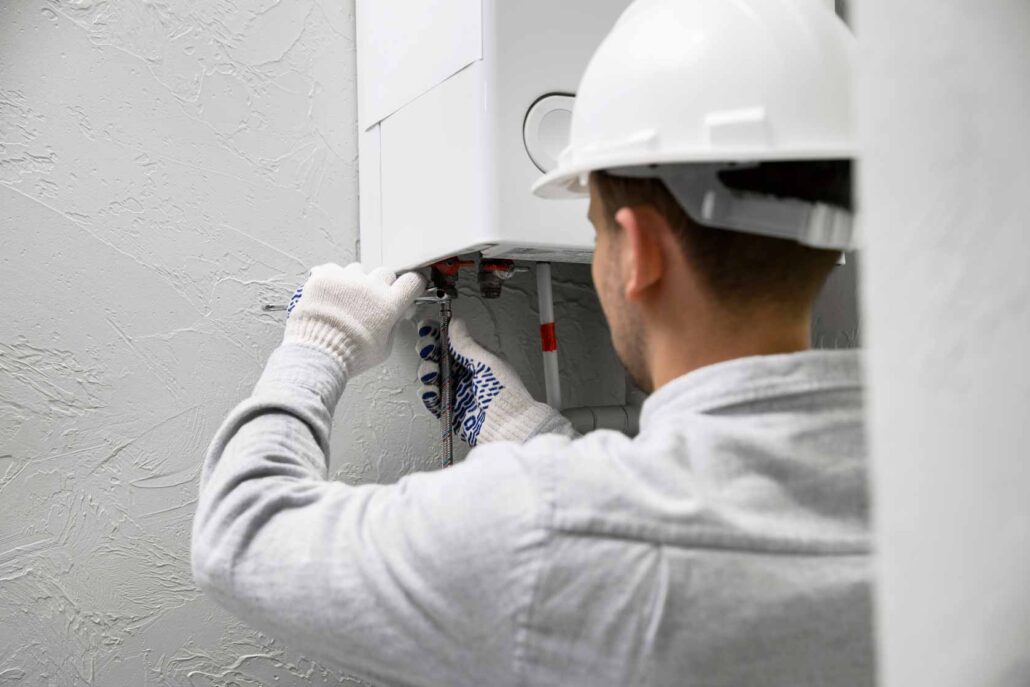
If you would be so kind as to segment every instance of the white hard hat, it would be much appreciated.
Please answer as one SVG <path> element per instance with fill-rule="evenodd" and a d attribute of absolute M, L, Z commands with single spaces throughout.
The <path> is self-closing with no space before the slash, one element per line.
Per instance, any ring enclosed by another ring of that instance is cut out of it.
<path fill-rule="evenodd" d="M 771 161 L 846 160 L 856 156 L 851 94 L 854 37 L 824 0 L 637 0 L 629 6 L 594 55 L 582 79 L 574 105 L 569 146 L 561 154 L 557 168 L 540 179 L 532 189 L 540 197 L 556 198 L 585 195 L 589 172 L 605 170 L 615 175 L 660 178 L 694 220 L 711 226 L 794 239 L 817 247 L 845 249 L 854 247 L 851 213 L 835 206 L 731 191 L 718 178 L 722 169 Z"/>

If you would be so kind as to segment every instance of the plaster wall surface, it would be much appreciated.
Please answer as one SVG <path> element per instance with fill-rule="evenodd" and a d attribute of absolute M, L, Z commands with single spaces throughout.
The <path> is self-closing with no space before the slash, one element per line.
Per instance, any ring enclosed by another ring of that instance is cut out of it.
<path fill-rule="evenodd" d="M 248 392 L 281 336 L 283 315 L 262 311 L 262 304 L 284 304 L 313 264 L 354 260 L 357 236 L 357 161 L 353 0 L 218 0 L 22 0 L 0 3 L 0 502 L 0 684 L 214 686 L 346 684 L 357 681 L 243 625 L 204 597 L 193 585 L 187 556 L 202 455 L 220 420 Z M 414 327 L 402 326 L 388 364 L 351 382 L 336 416 L 330 474 L 347 482 L 391 482 L 410 471 L 436 467 L 436 424 L 415 400 Z M 585 266 L 555 266 L 560 358 L 567 406 L 621 403 L 626 390 Z M 456 307 L 485 345 L 506 355 L 538 398 L 543 398 L 532 274 L 516 276 L 499 302 L 483 303 L 465 286 Z M 852 272 L 840 271 L 835 277 L 815 328 L 822 345 L 852 345 L 857 341 Z"/>
<path fill-rule="evenodd" d="M 313 264 L 354 260 L 357 236 L 357 168 L 353 6 L 351 1 L 129 2 L 27 0 L 0 4 L 0 280 L 0 504 L 0 683 L 34 685 L 205 685 L 338 684 L 347 678 L 240 624 L 194 589 L 188 562 L 189 536 L 203 451 L 225 413 L 246 395 L 281 335 L 283 314 L 262 312 L 264 303 L 283 304 Z M 437 464 L 436 424 L 415 401 L 414 326 L 402 327 L 388 364 L 351 382 L 337 414 L 330 474 L 350 482 L 385 482 Z M 555 270 L 567 398 L 571 404 L 621 403 L 625 386 L 584 267 Z M 507 354 L 534 393 L 542 396 L 533 275 L 519 275 L 501 300 L 485 306 L 466 287 L 456 307 L 488 346 Z"/>
<path fill-rule="evenodd" d="M 1030 685 L 1030 460 L 1030 268 L 1030 182 L 1028 120 L 1030 101 L 1030 5 L 1023 0 L 1001 0 L 994 3 L 870 0 L 854 4 L 857 35 L 861 38 L 859 116 L 863 140 L 861 195 L 866 243 L 863 301 L 865 307 L 873 478 L 879 561 L 878 610 L 882 683 L 888 687 Z"/>

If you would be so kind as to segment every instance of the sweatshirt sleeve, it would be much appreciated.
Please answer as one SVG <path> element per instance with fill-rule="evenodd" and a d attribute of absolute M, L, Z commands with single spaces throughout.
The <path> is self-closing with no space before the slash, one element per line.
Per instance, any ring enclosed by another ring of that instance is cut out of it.
<path fill-rule="evenodd" d="M 331 418 L 346 381 L 338 365 L 320 349 L 289 343 L 274 351 L 252 395 L 229 414 L 212 442 L 204 464 L 192 538 L 192 563 L 195 582 L 219 603 L 256 628 L 278 637 L 302 652 L 364 678 L 395 684 L 511 684 L 517 673 L 518 622 L 530 602 L 532 571 L 544 540 L 542 522 L 546 509 L 515 443 L 485 447 L 461 464 L 438 472 L 412 474 L 392 485 L 350 485 L 326 479 Z"/>

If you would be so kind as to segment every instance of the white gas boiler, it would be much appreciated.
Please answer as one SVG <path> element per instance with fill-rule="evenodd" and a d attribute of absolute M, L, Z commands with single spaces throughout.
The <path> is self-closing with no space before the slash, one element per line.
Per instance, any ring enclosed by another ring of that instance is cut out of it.
<path fill-rule="evenodd" d="M 360 156 L 361 261 L 369 266 L 384 265 L 398 270 L 423 266 L 443 258 L 478 251 L 485 257 L 585 263 L 592 255 L 593 233 L 587 220 L 585 200 L 542 200 L 529 193 L 533 181 L 552 167 L 567 142 L 575 89 L 594 51 L 630 0 L 357 0 L 357 26 Z"/>

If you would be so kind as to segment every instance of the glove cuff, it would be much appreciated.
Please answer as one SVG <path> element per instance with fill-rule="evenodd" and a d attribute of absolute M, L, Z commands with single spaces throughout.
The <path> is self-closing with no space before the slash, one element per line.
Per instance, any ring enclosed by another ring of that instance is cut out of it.
<path fill-rule="evenodd" d="M 322 320 L 292 317 L 288 320 L 284 334 L 283 343 L 298 343 L 317 347 L 329 353 L 339 364 L 348 378 L 352 378 L 358 373 L 356 357 L 356 346 L 349 336 L 336 326 Z"/>
<path fill-rule="evenodd" d="M 503 392 L 492 400 L 488 412 L 488 416 L 477 441 L 487 443 L 497 441 L 508 441 L 523 442 L 539 433 L 544 424 L 553 424 L 559 413 L 548 405 L 534 401 L 518 394 Z"/>

